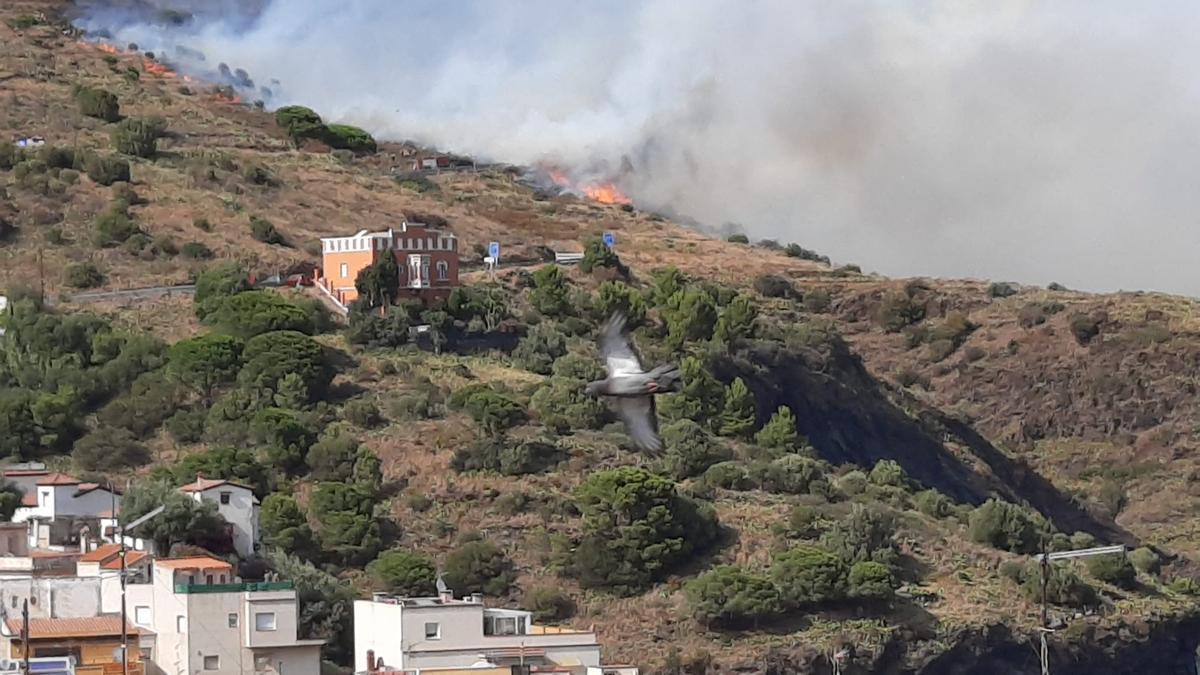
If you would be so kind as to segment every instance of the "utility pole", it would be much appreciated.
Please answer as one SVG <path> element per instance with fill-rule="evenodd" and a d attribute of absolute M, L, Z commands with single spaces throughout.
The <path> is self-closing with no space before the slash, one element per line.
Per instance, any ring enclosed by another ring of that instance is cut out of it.
<path fill-rule="evenodd" d="M 23 600 L 22 613 L 23 618 L 21 636 L 22 646 L 23 666 L 22 670 L 25 675 L 30 675 L 29 652 L 30 652 L 29 639 L 29 625 L 28 598 Z"/>
<path fill-rule="evenodd" d="M 45 279 L 44 266 L 43 249 L 39 245 L 37 253 L 39 276 L 39 300 L 41 305 L 44 306 L 46 301 L 45 292 Z"/>
<path fill-rule="evenodd" d="M 1054 632 L 1049 626 L 1048 613 L 1048 596 L 1047 592 L 1050 561 L 1094 556 L 1098 555 L 1117 554 L 1125 555 L 1126 549 L 1125 545 L 1117 545 L 1048 553 L 1046 549 L 1046 542 L 1042 541 L 1042 553 L 1037 556 L 1041 566 L 1041 625 L 1039 630 L 1040 638 L 1040 655 L 1042 675 L 1049 675 L 1047 634 Z"/>

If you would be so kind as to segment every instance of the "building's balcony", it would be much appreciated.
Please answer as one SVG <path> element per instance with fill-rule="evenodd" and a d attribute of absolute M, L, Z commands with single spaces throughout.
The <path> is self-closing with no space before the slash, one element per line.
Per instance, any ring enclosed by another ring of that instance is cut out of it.
<path fill-rule="evenodd" d="M 293 581 L 280 581 L 276 582 L 252 582 L 217 584 L 175 584 L 174 593 L 181 594 L 224 593 L 259 592 L 286 591 L 293 591 L 295 587 Z"/>

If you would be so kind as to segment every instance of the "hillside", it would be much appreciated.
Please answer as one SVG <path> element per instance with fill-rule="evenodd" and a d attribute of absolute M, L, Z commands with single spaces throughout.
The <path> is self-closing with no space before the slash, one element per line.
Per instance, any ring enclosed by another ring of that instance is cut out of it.
<path fill-rule="evenodd" d="M 296 148 L 274 117 L 201 82 L 186 81 L 142 54 L 102 51 L 53 19 L 62 3 L 23 0 L 0 7 L 0 139 L 43 136 L 47 146 L 26 153 L 0 147 L 0 185 L 0 288 L 16 300 L 44 281 L 53 311 L 22 301 L 8 321 L 0 370 L 0 452 L 140 484 L 220 475 L 251 482 L 261 494 L 268 547 L 302 559 L 248 564 L 323 575 L 328 606 L 369 589 L 428 589 L 433 566 L 500 602 L 538 604 L 549 620 L 598 629 L 609 662 L 634 662 L 653 672 L 823 672 L 832 651 L 851 644 L 853 672 L 1035 672 L 1036 582 L 1020 563 L 1045 540 L 1054 549 L 1117 541 L 1140 549 L 1136 572 L 1069 565 L 1056 581 L 1056 617 L 1075 617 L 1053 640 L 1056 671 L 1171 672 L 1194 647 L 1199 546 L 1196 382 L 1200 343 L 1194 300 L 1136 293 L 1102 295 L 965 280 L 894 280 L 795 256 L 777 245 L 727 242 L 638 209 L 537 193 L 504 167 L 412 178 L 399 169 L 414 146 L 381 142 L 376 153 L 347 156 L 314 141 Z M 402 217 L 444 219 L 459 238 L 465 264 L 494 239 L 519 266 L 464 275 L 467 286 L 446 308 L 365 308 L 341 326 L 324 315 L 315 296 L 245 290 L 241 278 L 316 264 L 319 237 L 385 228 Z M 635 451 L 613 416 L 578 392 L 596 368 L 592 344 L 597 325 L 615 308 L 643 320 L 634 337 L 648 361 L 682 360 L 686 390 L 659 403 L 668 450 L 659 457 Z M 114 93 L 125 118 L 163 117 L 167 130 L 148 157 L 128 157 L 131 179 L 106 186 L 92 177 L 97 157 L 118 157 L 110 138 L 118 124 L 81 114 L 80 85 Z M 113 290 L 196 281 L 205 289 L 192 298 L 86 305 L 69 300 L 82 287 Z M 604 525 L 630 517 L 605 491 L 619 478 L 672 514 L 673 523 L 623 529 Z M 325 606 L 307 628 L 331 641 L 328 659 L 346 662 L 345 621 Z M 540 249 L 583 251 L 590 241 L 586 270 L 541 265 Z M 405 343 L 412 323 L 431 323 L 445 342 L 440 354 Z M 388 573 L 387 550 L 421 556 L 420 574 Z M 252 233 L 253 218 L 270 221 L 284 243 L 268 244 Z M 480 335 L 509 347 L 485 352 L 460 347 Z M 604 230 L 616 233 L 616 260 L 593 241 Z M 181 532 L 163 532 L 169 543 L 198 544 Z"/>

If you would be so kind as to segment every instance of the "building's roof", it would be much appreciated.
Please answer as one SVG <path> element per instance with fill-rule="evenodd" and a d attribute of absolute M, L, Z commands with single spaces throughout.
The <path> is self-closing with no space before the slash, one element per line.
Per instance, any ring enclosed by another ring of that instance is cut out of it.
<path fill-rule="evenodd" d="M 98 489 L 111 492 L 118 495 L 123 494 L 120 490 L 107 486 L 103 486 L 97 483 L 80 483 L 74 496 L 78 497 Z"/>
<path fill-rule="evenodd" d="M 120 616 L 99 616 L 97 617 L 69 618 L 31 618 L 29 624 L 29 638 L 36 639 L 74 638 L 117 636 L 122 635 L 122 625 Z M 8 619 L 5 623 L 7 635 L 20 635 L 23 627 L 21 619 Z M 125 623 L 125 634 L 136 635 L 140 632 L 131 624 Z"/>
<path fill-rule="evenodd" d="M 79 485 L 82 481 L 69 475 L 58 472 L 48 474 L 43 478 L 37 481 L 37 485 L 42 486 L 58 486 Z"/>
<path fill-rule="evenodd" d="M 30 507 L 38 507 L 38 499 L 36 493 L 26 493 L 22 495 L 21 506 Z"/>
<path fill-rule="evenodd" d="M 458 239 L 456 235 L 449 230 L 436 228 L 426 223 L 414 222 L 402 220 L 398 227 L 380 231 L 372 232 L 368 230 L 360 230 L 354 234 L 328 237 L 322 237 L 321 241 L 330 240 L 367 238 L 388 238 L 398 233 L 405 233 L 410 228 L 416 228 L 423 229 L 431 233 L 437 233 L 446 238 Z"/>
<path fill-rule="evenodd" d="M 222 479 L 206 479 L 198 475 L 196 481 L 180 487 L 180 491 L 191 493 L 203 492 L 212 489 L 223 486 L 229 486 L 236 487 L 252 491 L 252 488 L 246 485 Z"/>
<path fill-rule="evenodd" d="M 125 562 L 126 567 L 137 564 L 148 558 L 148 554 L 143 551 L 135 551 L 126 551 Z M 107 570 L 119 570 L 121 566 L 120 556 L 116 557 L 103 563 L 101 567 Z"/>
<path fill-rule="evenodd" d="M 80 557 L 79 562 L 102 562 L 110 558 L 118 555 L 121 549 L 119 544 L 110 543 L 102 545 Z"/>
<path fill-rule="evenodd" d="M 27 477 L 48 475 L 50 472 L 44 469 L 12 469 L 3 471 L 3 475 L 8 478 L 19 477 Z"/>
<path fill-rule="evenodd" d="M 32 549 L 30 552 L 30 557 L 35 558 L 47 559 L 54 558 L 78 558 L 81 554 L 77 551 L 60 551 L 49 549 Z"/>
<path fill-rule="evenodd" d="M 214 558 L 206 556 L 192 556 L 190 557 L 158 559 L 155 565 L 170 569 L 232 569 L 232 566 L 227 562 Z"/>

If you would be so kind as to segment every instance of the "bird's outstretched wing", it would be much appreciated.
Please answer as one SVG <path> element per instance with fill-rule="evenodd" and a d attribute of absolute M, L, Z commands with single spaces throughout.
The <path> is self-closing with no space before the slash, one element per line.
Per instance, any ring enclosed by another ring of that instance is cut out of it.
<path fill-rule="evenodd" d="M 630 343 L 625 332 L 626 320 L 622 312 L 614 312 L 600 328 L 598 344 L 600 354 L 605 361 L 606 369 L 610 378 L 640 374 L 644 372 L 642 367 L 640 358 Z"/>
<path fill-rule="evenodd" d="M 629 435 L 637 446 L 644 450 L 656 452 L 662 449 L 663 444 L 658 432 L 658 424 L 655 401 L 653 396 L 641 396 L 639 397 L 623 397 L 615 399 L 615 407 L 625 424 Z"/>

